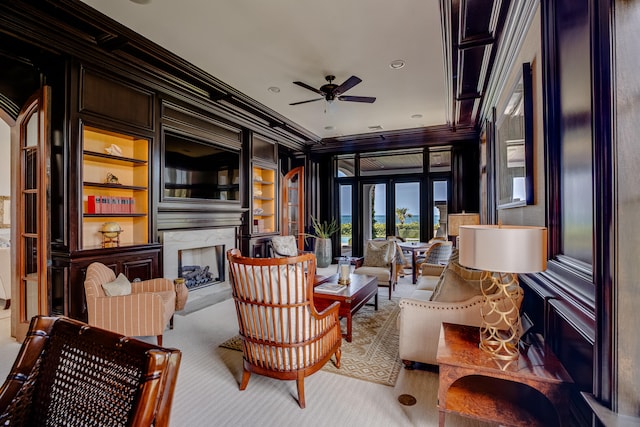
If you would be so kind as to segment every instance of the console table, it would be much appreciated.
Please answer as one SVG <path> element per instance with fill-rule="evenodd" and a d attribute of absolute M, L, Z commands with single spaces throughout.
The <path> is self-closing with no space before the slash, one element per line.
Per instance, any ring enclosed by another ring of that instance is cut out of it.
<path fill-rule="evenodd" d="M 565 369 L 543 342 L 535 342 L 525 349 L 521 350 L 519 358 L 513 361 L 498 361 L 479 348 L 479 328 L 470 326 L 442 323 L 437 353 L 437 360 L 439 367 L 439 386 L 438 393 L 439 425 L 444 426 L 446 412 L 457 413 L 467 417 L 509 426 L 555 426 L 568 425 L 569 411 L 569 397 L 572 381 Z"/>

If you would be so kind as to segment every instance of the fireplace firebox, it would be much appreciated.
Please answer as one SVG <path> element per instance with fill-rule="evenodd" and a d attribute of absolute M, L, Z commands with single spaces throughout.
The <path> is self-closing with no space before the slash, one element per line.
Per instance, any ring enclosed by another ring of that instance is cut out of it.
<path fill-rule="evenodd" d="M 190 291 L 225 281 L 225 265 L 224 261 L 225 245 L 210 246 L 178 250 L 178 277 L 185 279 L 185 284 L 188 290 Z"/>

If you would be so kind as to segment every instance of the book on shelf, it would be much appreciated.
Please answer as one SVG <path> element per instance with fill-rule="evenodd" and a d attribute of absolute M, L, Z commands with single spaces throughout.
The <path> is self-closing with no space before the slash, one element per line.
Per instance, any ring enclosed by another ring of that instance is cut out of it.
<path fill-rule="evenodd" d="M 314 288 L 314 291 L 322 293 L 338 294 L 347 289 L 348 289 L 348 286 L 337 284 L 339 283 L 326 282 L 328 283 L 323 283 L 319 285 Z"/>

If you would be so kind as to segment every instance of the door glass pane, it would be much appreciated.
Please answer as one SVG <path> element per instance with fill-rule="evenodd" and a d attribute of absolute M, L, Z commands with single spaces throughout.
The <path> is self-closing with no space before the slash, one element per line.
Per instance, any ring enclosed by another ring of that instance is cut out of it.
<path fill-rule="evenodd" d="M 288 203 L 286 207 L 288 221 L 286 225 L 287 227 L 286 233 L 297 237 L 302 232 L 299 228 L 300 220 L 298 217 L 300 200 L 298 200 L 299 182 L 299 175 L 292 176 L 286 189 L 287 193 L 287 201 Z"/>
<path fill-rule="evenodd" d="M 36 194 L 32 193 L 24 194 L 24 214 L 23 218 L 24 224 L 24 232 L 33 234 L 37 233 L 37 208 L 36 204 L 37 198 Z"/>
<path fill-rule="evenodd" d="M 25 280 L 23 281 L 25 288 L 24 310 L 25 316 L 24 321 L 28 321 L 34 316 L 38 314 L 38 286 L 37 277 L 34 277 L 33 280 Z"/>
<path fill-rule="evenodd" d="M 352 185 L 340 185 L 340 238 L 341 256 L 352 256 L 352 233 L 353 227 L 352 204 Z"/>
<path fill-rule="evenodd" d="M 24 250 L 23 256 L 25 267 L 24 274 L 28 276 L 33 274 L 37 274 L 37 265 L 38 267 L 37 258 L 37 238 L 31 237 L 27 237 L 23 239 L 24 246 L 23 244 Z"/>
<path fill-rule="evenodd" d="M 37 147 L 38 143 L 38 110 L 36 108 L 29 117 L 24 129 L 25 133 L 23 142 L 25 147 Z"/>
<path fill-rule="evenodd" d="M 447 181 L 433 181 L 433 204 L 432 208 L 434 217 L 433 219 L 434 223 L 433 228 L 433 237 L 442 237 L 447 238 L 448 234 L 447 226 L 448 204 L 448 200 Z"/>
<path fill-rule="evenodd" d="M 355 156 L 346 156 L 344 157 L 339 157 L 336 161 L 336 171 L 337 177 L 351 177 L 355 176 Z"/>
<path fill-rule="evenodd" d="M 417 182 L 411 182 L 407 183 L 395 183 L 395 235 L 401 237 L 406 241 L 420 241 L 420 217 L 419 213 L 420 199 L 420 184 Z"/>
<path fill-rule="evenodd" d="M 33 148 L 23 150 L 24 156 L 24 189 L 33 189 L 37 188 L 37 149 Z"/>
<path fill-rule="evenodd" d="M 386 205 L 386 184 L 363 184 L 363 192 L 364 196 L 363 201 L 362 215 L 363 227 L 363 244 L 368 240 L 378 238 L 386 239 L 386 222 L 387 218 Z"/>

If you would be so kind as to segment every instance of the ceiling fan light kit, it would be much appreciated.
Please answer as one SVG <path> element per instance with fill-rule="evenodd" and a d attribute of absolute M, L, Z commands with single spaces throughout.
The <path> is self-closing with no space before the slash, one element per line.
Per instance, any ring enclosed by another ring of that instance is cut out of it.
<path fill-rule="evenodd" d="M 356 76 L 352 76 L 340 85 L 334 84 L 335 76 L 329 75 L 324 78 L 329 82 L 317 89 L 303 82 L 298 81 L 292 82 L 295 84 L 323 96 L 323 97 L 292 103 L 288 105 L 296 105 L 323 100 L 330 104 L 335 100 L 342 101 L 369 103 L 373 103 L 376 99 L 375 97 L 353 96 L 343 96 L 342 94 L 358 84 L 362 82 L 362 80 Z"/>

